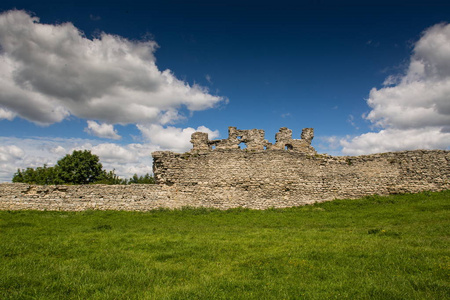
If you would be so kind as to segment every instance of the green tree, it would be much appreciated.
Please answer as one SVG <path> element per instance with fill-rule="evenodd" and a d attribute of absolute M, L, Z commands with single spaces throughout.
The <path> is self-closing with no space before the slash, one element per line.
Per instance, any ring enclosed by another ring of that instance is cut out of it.
<path fill-rule="evenodd" d="M 16 182 L 21 183 L 26 182 L 24 178 L 24 174 L 23 174 L 22 170 L 18 169 L 16 173 L 13 175 L 12 182 Z"/>
<path fill-rule="evenodd" d="M 37 167 L 36 169 L 30 168 L 25 169 L 21 170 L 20 169 L 15 173 L 13 177 L 12 182 L 20 182 L 36 184 L 60 184 L 64 182 L 59 178 L 59 170 L 56 166 L 54 167 L 47 167 L 47 164 L 42 167 Z"/>
<path fill-rule="evenodd" d="M 58 176 L 64 183 L 79 184 L 86 184 L 93 183 L 101 178 L 104 173 L 102 169 L 102 165 L 99 161 L 99 156 L 92 154 L 89 150 L 80 151 L 75 150 L 72 154 L 67 155 L 58 161 L 56 167 L 58 172 Z"/>
<path fill-rule="evenodd" d="M 112 184 L 116 185 L 119 184 L 124 185 L 128 184 L 128 181 L 129 180 L 120 178 L 119 176 L 115 174 L 115 170 L 110 171 L 108 172 L 104 170 L 103 171 L 103 172 L 99 179 L 94 183 L 99 184 L 108 184 L 112 185 Z"/>
<path fill-rule="evenodd" d="M 100 184 L 128 184 L 132 183 L 139 184 L 155 184 L 154 178 L 148 174 L 141 176 L 135 174 L 129 180 L 121 178 L 115 174 L 115 170 L 109 171 L 103 170 L 98 156 L 93 154 L 89 150 L 80 151 L 75 150 L 72 154 L 67 155 L 58 161 L 54 167 L 48 167 L 45 165 L 42 167 L 22 169 L 18 169 L 12 178 L 12 182 L 18 182 L 34 184 L 89 184 L 93 183 Z"/>
<path fill-rule="evenodd" d="M 139 176 L 136 174 L 132 175 L 134 176 L 128 180 L 128 183 L 131 184 L 154 184 L 155 182 L 154 178 L 147 173 L 147 174 L 143 176 Z"/>
<path fill-rule="evenodd" d="M 146 175 L 142 177 L 141 175 L 140 183 L 145 184 L 155 184 L 155 181 L 153 176 L 151 176 L 147 173 Z"/>

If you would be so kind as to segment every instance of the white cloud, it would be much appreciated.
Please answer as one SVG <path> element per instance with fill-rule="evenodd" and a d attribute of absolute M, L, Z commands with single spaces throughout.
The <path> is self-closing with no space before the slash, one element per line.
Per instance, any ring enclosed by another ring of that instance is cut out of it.
<path fill-rule="evenodd" d="M 11 145 L 7 146 L 0 146 L 0 162 L 7 162 L 7 161 L 20 159 L 24 155 L 24 151 L 20 148 L 14 145 Z"/>
<path fill-rule="evenodd" d="M 14 173 L 16 172 L 18 168 L 23 169 L 29 167 L 37 167 L 46 164 L 50 166 L 56 163 L 57 160 L 63 156 L 54 152 L 51 150 L 56 148 L 58 143 L 56 140 L 44 140 L 37 138 L 29 139 L 31 138 L 22 139 L 11 137 L 0 137 L 0 144 L 3 145 L 0 149 L 0 173 L 0 182 L 11 181 Z M 11 154 L 15 152 L 15 156 Z"/>
<path fill-rule="evenodd" d="M 103 33 L 98 38 L 88 39 L 72 23 L 64 23 L 55 25 L 39 23 L 39 18 L 31 16 L 23 11 L 12 10 L 0 14 L 0 104 L 2 108 L 0 117 L 12 118 L 13 114 L 42 125 L 58 122 L 72 115 L 82 118 L 99 120 L 108 124 L 145 122 L 149 123 L 170 122 L 172 118 L 179 118 L 178 110 L 183 106 L 192 111 L 210 109 L 226 98 L 211 95 L 207 89 L 196 84 L 192 85 L 176 78 L 170 70 L 160 71 L 156 65 L 154 53 L 158 46 L 155 41 L 131 41 L 119 36 Z"/>
<path fill-rule="evenodd" d="M 102 33 L 97 38 L 89 39 L 70 22 L 55 25 L 39 23 L 39 19 L 23 11 L 12 10 L 0 14 L 0 119 L 12 120 L 19 117 L 41 125 L 46 125 L 61 121 L 72 116 L 88 120 L 85 131 L 94 136 L 118 140 L 121 136 L 114 128 L 114 124 L 136 123 L 147 141 L 143 143 L 127 144 L 103 143 L 97 139 L 53 138 L 18 138 L 0 137 L 0 181 L 10 181 L 17 168 L 38 167 L 44 164 L 52 166 L 61 158 L 75 150 L 89 150 L 98 155 L 105 169 L 110 170 L 115 169 L 117 174 L 123 177 L 129 177 L 136 173 L 140 175 L 153 172 L 151 152 L 159 150 L 187 151 L 190 147 L 190 136 L 196 129 L 190 128 L 161 127 L 186 119 L 182 112 L 190 112 L 211 108 L 220 103 L 228 103 L 226 98 L 213 95 L 204 87 L 177 79 L 170 70 L 158 70 L 154 54 L 158 46 L 153 40 L 131 41 L 119 36 Z M 208 132 L 211 138 L 217 137 L 219 132 L 200 126 L 197 130 Z"/>
<path fill-rule="evenodd" d="M 16 163 L 22 159 L 24 155 L 24 151 L 20 148 L 14 145 L 8 145 L 6 146 L 0 146 L 0 182 L 5 181 L 10 181 L 13 175 L 17 170 Z"/>
<path fill-rule="evenodd" d="M 389 75 L 384 82 L 385 87 L 379 89 L 373 88 L 370 92 L 367 102 L 372 110 L 364 117 L 382 130 L 364 134 L 353 138 L 341 140 L 343 154 L 359 154 L 411 149 L 450 149 L 450 137 L 447 129 L 450 125 L 450 24 L 438 24 L 424 31 L 420 39 L 416 42 L 407 71 L 402 75 Z"/>
<path fill-rule="evenodd" d="M 219 132 L 217 130 L 213 131 L 208 128 L 204 126 L 200 126 L 196 129 L 189 127 L 184 129 L 175 127 L 169 126 L 165 128 L 163 126 L 159 125 L 152 124 L 148 125 L 137 125 L 143 136 L 152 144 L 156 145 L 162 149 L 169 150 L 177 152 L 184 152 L 190 149 L 192 145 L 190 142 L 191 134 L 197 131 L 205 132 L 208 133 L 209 139 L 213 139 L 219 136 Z"/>
<path fill-rule="evenodd" d="M 97 155 L 102 158 L 102 162 L 111 163 L 123 163 L 136 162 L 138 157 L 131 151 L 122 146 L 116 144 L 108 143 L 105 143 L 92 147 L 92 153 Z"/>
<path fill-rule="evenodd" d="M 389 75 L 385 80 L 384 79 L 383 86 L 387 86 L 396 85 L 400 83 L 402 78 L 403 77 L 397 74 L 398 75 Z"/>
<path fill-rule="evenodd" d="M 160 150 L 159 148 L 150 144 L 136 144 L 120 145 L 109 143 L 105 143 L 94 146 L 90 149 L 92 153 L 98 155 L 105 170 L 115 170 L 115 173 L 123 178 L 129 178 L 134 174 L 143 175 L 147 173 L 151 174 L 153 161 L 151 154 L 153 151 Z"/>
<path fill-rule="evenodd" d="M 0 137 L 0 145 L 3 145 L 0 150 L 2 159 L 0 159 L 0 182 L 11 181 L 13 175 L 17 170 L 18 168 L 23 169 L 29 167 L 35 168 L 46 164 L 49 166 L 55 165 L 58 160 L 71 151 L 66 149 L 71 149 L 79 146 L 98 142 L 93 140 L 77 139 L 45 138 L 38 138 L 40 137 L 30 138 Z"/>
<path fill-rule="evenodd" d="M 16 114 L 11 111 L 7 109 L 4 109 L 0 107 L 0 120 L 2 119 L 13 120 L 15 116 L 15 115 Z"/>
<path fill-rule="evenodd" d="M 450 133 L 443 133 L 439 128 L 433 127 L 425 127 L 427 128 L 413 129 L 387 129 L 376 132 L 365 133 L 350 140 L 345 139 L 341 140 L 342 150 L 344 154 L 360 155 L 370 153 L 378 153 L 394 151 L 421 149 L 445 149 L 449 147 Z"/>
<path fill-rule="evenodd" d="M 405 129 L 416 128 L 427 126 L 444 126 L 450 124 L 450 78 L 436 81 L 432 80 L 416 81 L 405 84 L 403 83 L 393 87 L 383 88 L 379 90 L 375 89 L 371 90 L 368 102 L 372 109 L 366 118 L 376 125 L 385 128 L 389 127 Z"/>
<path fill-rule="evenodd" d="M 111 143 L 103 143 L 99 140 L 71 138 L 67 139 L 61 138 L 44 138 L 40 137 L 28 138 L 0 137 L 0 173 L 0 182 L 11 181 L 14 173 L 18 168 L 23 169 L 29 167 L 35 168 L 47 164 L 49 167 L 55 165 L 59 159 L 75 150 L 89 150 L 94 154 L 98 155 L 103 166 L 107 171 L 115 169 L 115 173 L 123 178 L 129 178 L 134 174 L 143 175 L 147 173 L 152 173 L 152 168 L 153 160 L 151 156 L 152 152 L 160 150 L 170 150 L 180 152 L 188 151 L 191 148 L 190 139 L 191 134 L 196 131 L 208 132 L 210 139 L 218 138 L 218 131 L 213 131 L 203 126 L 196 128 L 184 128 L 169 127 L 165 128 L 159 125 L 139 125 L 138 127 L 149 141 L 143 143 L 121 144 Z"/>
<path fill-rule="evenodd" d="M 67 153 L 67 150 L 63 147 L 59 145 L 57 146 L 56 147 L 51 149 L 51 153 L 54 153 L 62 156 Z"/>
<path fill-rule="evenodd" d="M 152 173 L 152 161 L 151 152 L 161 149 L 159 147 L 148 144 L 138 144 L 120 145 L 109 143 L 102 143 L 98 140 L 80 139 L 44 138 L 26 138 L 26 139 L 7 137 L 0 137 L 0 178 L 0 182 L 11 181 L 14 173 L 18 168 L 23 169 L 29 167 L 35 168 L 47 164 L 49 167 L 55 165 L 57 161 L 67 154 L 71 153 L 75 150 L 90 150 L 94 154 L 98 155 L 105 170 L 111 170 L 115 169 L 116 174 L 124 178 L 130 178 L 135 172 L 139 175 L 143 175 L 147 173 Z"/>
<path fill-rule="evenodd" d="M 118 132 L 114 129 L 113 125 L 104 123 L 100 124 L 94 121 L 87 121 L 88 127 L 84 130 L 88 133 L 95 136 L 103 138 L 114 139 L 116 140 L 121 139 L 121 136 L 116 133 Z"/>

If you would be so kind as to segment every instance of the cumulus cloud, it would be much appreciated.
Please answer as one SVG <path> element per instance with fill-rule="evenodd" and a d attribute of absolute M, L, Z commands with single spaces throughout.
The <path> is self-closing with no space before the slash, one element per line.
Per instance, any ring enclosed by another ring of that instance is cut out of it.
<path fill-rule="evenodd" d="M 89 150 L 94 154 L 98 155 L 105 170 L 115 170 L 116 174 L 123 178 L 129 178 L 134 174 L 143 175 L 152 173 L 152 168 L 153 160 L 151 156 L 151 152 L 161 149 L 159 147 L 149 144 L 134 144 L 120 145 L 112 143 L 102 143 L 95 145 L 81 145 L 78 147 L 74 147 L 70 152 L 74 150 L 81 149 Z"/>
<path fill-rule="evenodd" d="M 103 138 L 114 139 L 116 140 L 121 139 L 121 136 L 116 133 L 118 132 L 114 129 L 113 125 L 104 123 L 100 124 L 94 121 L 87 121 L 88 127 L 85 128 L 85 131 L 90 134 L 99 137 Z"/>
<path fill-rule="evenodd" d="M 343 154 L 358 154 L 413 149 L 431 149 L 435 148 L 446 149 L 450 148 L 450 136 L 446 128 L 450 127 L 450 24 L 437 24 L 423 32 L 421 37 L 415 44 L 408 68 L 403 75 L 389 75 L 384 82 L 385 87 L 379 89 L 373 88 L 370 92 L 367 102 L 372 110 L 364 117 L 381 130 L 377 132 L 371 132 L 349 139 L 342 139 Z"/>
<path fill-rule="evenodd" d="M 190 142 L 191 134 L 197 131 L 208 133 L 209 139 L 213 139 L 218 137 L 219 133 L 217 130 L 213 131 L 208 128 L 204 126 L 200 126 L 196 129 L 190 127 L 182 129 L 170 126 L 166 127 L 159 125 L 152 124 L 148 125 L 144 125 L 140 124 L 142 125 L 137 125 L 143 136 L 145 138 L 152 144 L 157 146 L 162 149 L 169 150 L 177 152 L 184 152 L 190 149 L 192 145 Z"/>
<path fill-rule="evenodd" d="M 449 147 L 450 133 L 443 133 L 438 127 L 425 127 L 427 128 L 407 129 L 391 129 L 381 130 L 378 132 L 372 132 L 363 134 L 354 138 L 349 141 L 345 139 L 341 140 L 341 144 L 343 147 L 342 152 L 347 154 L 360 155 L 370 153 L 378 153 L 394 151 L 421 149 L 445 149 Z"/>
<path fill-rule="evenodd" d="M 14 145 L 9 145 L 11 146 L 0 146 L 0 162 L 6 162 L 11 160 L 15 160 L 20 158 L 24 155 L 24 151 L 20 148 Z"/>
<path fill-rule="evenodd" d="M 99 37 L 92 39 L 87 38 L 71 23 L 53 25 L 40 23 L 38 18 L 23 11 L 13 10 L 0 14 L 0 104 L 0 118 L 12 119 L 15 115 L 39 124 L 49 124 L 61 121 L 71 115 L 86 119 L 95 119 L 109 124 L 144 123 L 167 123 L 180 117 L 178 111 L 184 107 L 191 111 L 208 109 L 227 99 L 210 94 L 207 88 L 180 80 L 169 70 L 160 71 L 156 65 L 154 53 L 158 46 L 155 41 L 132 41 L 116 35 L 101 33 Z"/>
<path fill-rule="evenodd" d="M 10 181 L 18 168 L 23 169 L 29 167 L 35 168 L 45 165 L 52 166 L 56 164 L 58 160 L 76 150 L 89 150 L 94 154 L 98 155 L 105 170 L 115 170 L 116 174 L 123 178 L 129 178 L 135 173 L 139 175 L 151 174 L 153 161 L 150 153 L 161 150 L 170 150 L 183 153 L 191 148 L 190 137 L 193 132 L 199 131 L 208 133 L 210 139 L 218 138 L 219 134 L 217 130 L 213 131 L 201 125 L 197 129 L 189 128 L 166 127 L 154 125 L 137 125 L 147 140 L 142 143 L 121 144 L 113 143 L 104 143 L 100 140 L 92 139 L 68 138 L 54 138 L 34 137 L 30 138 L 0 137 L 0 173 L 0 182 Z"/>
<path fill-rule="evenodd" d="M 2 119 L 13 120 L 15 116 L 15 115 L 16 114 L 11 111 L 6 109 L 0 108 L 0 120 Z"/>
<path fill-rule="evenodd" d="M 67 153 L 67 150 L 63 147 L 59 145 L 55 147 L 51 149 L 50 148 L 51 153 L 52 153 L 63 156 L 63 155 Z"/>
<path fill-rule="evenodd" d="M 157 146 L 149 144 L 135 144 L 121 145 L 110 143 L 102 143 L 98 140 L 69 138 L 70 139 L 56 138 L 30 138 L 0 137 L 0 170 L 0 182 L 6 182 L 11 181 L 14 173 L 18 168 L 23 169 L 29 167 L 35 168 L 47 164 L 49 167 L 55 165 L 57 161 L 67 154 L 71 153 L 75 150 L 89 150 L 94 154 L 98 155 L 103 166 L 107 170 L 115 170 L 116 174 L 124 178 L 129 178 L 134 174 L 143 175 L 147 173 L 152 173 L 152 161 L 151 152 L 162 149 Z"/>
<path fill-rule="evenodd" d="M 119 163 L 136 162 L 138 158 L 133 152 L 120 145 L 109 143 L 104 143 L 93 147 L 91 152 L 102 158 L 102 161 L 109 163 Z"/>
<path fill-rule="evenodd" d="M 0 138 L 0 144 L 3 146 L 0 146 L 0 182 L 11 181 L 13 175 L 19 167 L 24 168 L 30 166 L 30 165 L 25 166 L 21 163 L 26 162 L 31 163 L 27 160 L 26 151 L 26 145 L 17 144 L 9 141 L 13 140 L 17 140 L 14 138 Z M 40 159 L 37 156 L 36 159 Z"/>
<path fill-rule="evenodd" d="M 17 169 L 16 164 L 21 160 L 22 160 L 25 153 L 22 149 L 14 145 L 7 145 L 5 146 L 0 146 L 0 182 L 5 181 L 10 181 L 14 173 Z"/>

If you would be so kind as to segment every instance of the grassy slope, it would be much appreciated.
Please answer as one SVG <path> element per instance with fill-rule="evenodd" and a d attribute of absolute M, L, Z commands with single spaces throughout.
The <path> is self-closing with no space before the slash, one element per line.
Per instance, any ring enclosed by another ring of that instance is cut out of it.
<path fill-rule="evenodd" d="M 361 200 L 342 200 L 296 208 L 259 211 L 238 209 L 222 211 L 204 209 L 166 210 L 143 213 L 103 211 L 70 212 L 0 211 L 0 299 L 243 299 L 445 299 L 450 293 L 449 277 L 450 273 L 449 226 L 450 191 L 385 197 L 368 197 Z"/>

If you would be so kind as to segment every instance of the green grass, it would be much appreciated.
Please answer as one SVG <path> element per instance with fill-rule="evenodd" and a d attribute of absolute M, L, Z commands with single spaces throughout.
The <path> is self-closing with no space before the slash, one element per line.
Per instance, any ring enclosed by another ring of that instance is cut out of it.
<path fill-rule="evenodd" d="M 160 210 L 145 213 L 108 211 L 64 212 L 0 211 L 0 299 L 346 299 L 448 299 L 450 292 L 449 210 L 450 206 L 450 191 L 438 193 L 427 193 L 382 197 L 368 197 L 358 200 L 340 200 L 303 207 L 260 211 L 241 209 L 222 211 L 206 209 Z"/>

